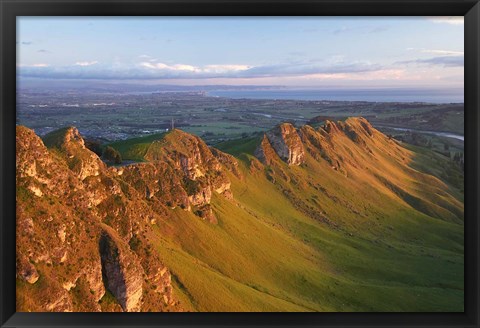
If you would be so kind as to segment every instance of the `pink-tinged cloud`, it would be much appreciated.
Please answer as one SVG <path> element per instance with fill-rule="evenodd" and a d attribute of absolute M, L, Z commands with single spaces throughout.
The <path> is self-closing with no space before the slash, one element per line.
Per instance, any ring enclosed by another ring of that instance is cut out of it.
<path fill-rule="evenodd" d="M 134 64 L 123 64 L 107 65 L 94 62 L 79 62 L 71 66 L 56 66 L 46 67 L 22 66 L 18 68 L 18 76 L 25 77 L 69 79 L 117 79 L 121 80 L 130 79 L 196 79 L 219 78 L 254 78 L 300 76 L 319 74 L 325 74 L 329 75 L 372 72 L 384 69 L 381 65 L 359 62 L 347 63 L 339 62 L 328 65 L 324 63 L 293 63 L 253 66 L 240 64 L 195 66 L 186 64 L 168 64 L 157 62 L 144 61 Z"/>

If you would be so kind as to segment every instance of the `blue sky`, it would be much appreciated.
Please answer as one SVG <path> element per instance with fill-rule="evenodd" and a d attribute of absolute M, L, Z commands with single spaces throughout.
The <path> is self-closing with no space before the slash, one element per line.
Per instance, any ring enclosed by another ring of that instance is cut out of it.
<path fill-rule="evenodd" d="M 303 87 L 401 87 L 456 88 L 463 87 L 463 70 L 464 32 L 463 17 L 274 17 L 209 17 L 197 18 L 175 17 L 123 17 L 111 18 L 83 17 L 19 17 L 17 21 L 17 69 L 19 78 L 100 80 L 190 85 L 223 84 L 281 85 Z"/>

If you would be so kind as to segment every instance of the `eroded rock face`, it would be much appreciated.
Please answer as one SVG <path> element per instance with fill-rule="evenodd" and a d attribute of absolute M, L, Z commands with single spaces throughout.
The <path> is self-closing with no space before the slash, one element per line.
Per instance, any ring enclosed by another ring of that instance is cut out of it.
<path fill-rule="evenodd" d="M 279 157 L 290 165 L 299 165 L 305 162 L 305 154 L 302 142 L 295 129 L 294 126 L 288 123 L 285 123 L 278 126 L 271 131 L 267 132 L 267 136 L 272 146 L 275 150 Z"/>
<path fill-rule="evenodd" d="M 176 169 L 180 169 L 186 177 L 192 180 L 205 176 L 208 171 L 217 171 L 221 170 L 221 165 L 213 155 L 208 146 L 198 137 L 191 135 L 180 130 L 175 130 L 165 136 L 163 140 L 153 142 L 146 153 L 145 157 L 148 161 L 153 162 L 162 161 L 170 164 Z"/>
<path fill-rule="evenodd" d="M 144 272 L 135 255 L 129 251 L 125 245 L 121 245 L 121 240 L 114 238 L 109 232 L 103 231 L 99 243 L 99 249 L 101 257 L 102 267 L 102 272 L 105 284 L 119 302 L 124 311 L 130 312 L 139 311 L 141 307 L 141 302 L 143 290 L 142 285 L 143 281 L 142 276 Z"/>
<path fill-rule="evenodd" d="M 105 294 L 105 289 L 102 274 L 102 269 L 101 262 L 100 258 L 95 261 L 89 266 L 82 270 L 82 275 L 84 275 L 87 282 L 90 290 L 90 294 L 93 296 L 94 300 L 98 302 Z"/>
<path fill-rule="evenodd" d="M 339 130 L 334 123 L 327 124 L 329 132 L 324 129 L 317 130 L 312 127 L 307 125 L 302 127 L 300 130 L 300 136 L 307 152 L 316 160 L 326 160 L 334 170 L 342 170 L 343 157 L 342 159 L 335 150 L 330 133 L 334 133 Z"/>
<path fill-rule="evenodd" d="M 263 164 L 267 165 L 271 165 L 272 162 L 279 158 L 277 154 L 271 144 L 265 133 L 264 135 L 260 145 L 257 148 L 254 153 L 254 156 L 258 158 Z"/>
<path fill-rule="evenodd" d="M 269 165 L 275 156 L 272 154 L 272 150 L 285 162 L 289 165 L 299 165 L 305 163 L 305 151 L 301 140 L 294 126 L 288 123 L 284 123 L 267 132 L 260 146 L 256 150 L 255 155 L 265 164 Z"/>
<path fill-rule="evenodd" d="M 323 128 L 328 134 L 332 135 L 336 134 L 340 132 L 340 130 L 336 124 L 335 123 L 335 122 L 328 120 L 327 119 Z"/>
<path fill-rule="evenodd" d="M 189 203 L 194 206 L 204 205 L 210 203 L 212 194 L 211 187 L 209 186 L 198 186 L 194 192 L 188 196 Z"/>
<path fill-rule="evenodd" d="M 53 194 L 56 196 L 64 196 L 81 187 L 81 185 L 78 180 L 64 173 L 68 168 L 67 164 L 55 159 L 49 152 L 47 148 L 39 137 L 31 130 L 22 126 L 17 126 L 16 131 L 16 174 L 17 186 L 20 182 L 21 186 L 31 191 L 36 197 L 41 198 L 45 194 Z"/>
<path fill-rule="evenodd" d="M 154 165 L 146 166 L 136 180 L 129 180 L 116 169 L 105 169 L 99 164 L 96 171 L 86 174 L 80 173 L 88 171 L 71 169 L 71 161 L 78 155 L 80 160 L 88 160 L 84 152 L 83 141 L 76 131 L 63 130 L 46 138 L 53 150 L 48 149 L 43 142 L 33 131 L 17 125 L 17 226 L 17 280 L 24 282 L 18 290 L 18 296 L 37 300 L 17 304 L 17 311 L 102 311 L 101 300 L 105 293 L 105 282 L 102 273 L 102 260 L 100 254 L 100 240 L 106 231 L 114 246 L 110 254 L 118 249 L 119 258 L 111 257 L 109 274 L 112 288 L 118 297 L 118 301 L 124 311 L 142 311 L 142 290 L 156 290 L 147 297 L 148 309 L 169 310 L 175 302 L 169 272 L 155 252 L 144 252 L 151 243 L 144 238 L 140 247 L 133 249 L 128 243 L 134 234 L 151 231 L 152 225 L 168 216 L 168 210 L 159 202 L 145 202 L 147 186 L 151 187 L 150 194 L 168 194 L 172 187 L 161 186 L 156 175 L 161 171 Z M 148 182 L 142 194 L 131 184 L 143 182 L 142 177 Z M 114 275 L 115 262 L 113 258 L 117 260 L 120 271 Z M 83 302 L 75 302 L 76 295 L 82 295 Z M 166 163 L 157 163 L 159 167 L 170 168 Z M 34 283 L 35 289 L 23 287 Z M 188 195 L 184 192 L 185 202 L 188 203 Z M 183 183 L 176 177 L 179 187 Z"/>
<path fill-rule="evenodd" d="M 98 176 L 100 172 L 106 169 L 106 167 L 102 160 L 93 152 L 85 147 L 85 143 L 78 130 L 72 126 L 64 129 L 58 130 L 48 134 L 44 138 L 45 144 L 49 147 L 54 147 L 59 149 L 66 154 L 68 165 L 71 170 L 82 180 L 90 176 Z"/>
<path fill-rule="evenodd" d="M 241 179 L 243 177 L 242 174 L 238 168 L 238 161 L 231 155 L 223 152 L 213 147 L 209 147 L 212 153 L 219 162 L 227 169 L 233 173 L 236 177 Z"/>
<path fill-rule="evenodd" d="M 235 168 L 239 165 L 234 158 L 217 150 L 209 147 L 199 138 L 179 130 L 174 130 L 159 141 L 152 143 L 146 153 L 145 157 L 149 162 L 145 164 L 133 165 L 124 168 L 121 177 L 147 198 L 157 200 L 167 207 L 174 208 L 178 206 L 189 211 L 193 210 L 198 216 L 208 212 L 208 221 L 217 222 L 209 218 L 214 216 L 213 212 L 200 210 L 211 203 L 212 193 L 220 194 L 229 199 L 233 197 L 230 189 L 231 183 L 225 172 L 227 166 Z M 200 217 L 207 218 L 205 215 Z M 225 166 L 221 162 L 225 162 Z"/>
<path fill-rule="evenodd" d="M 316 160 L 323 160 L 327 161 L 331 168 L 347 176 L 348 176 L 347 167 L 348 165 L 356 167 L 358 160 L 353 152 L 349 149 L 349 145 L 359 146 L 365 150 L 367 154 L 372 154 L 371 145 L 378 141 L 385 142 L 385 136 L 374 129 L 366 119 L 359 117 L 353 117 L 343 121 L 334 122 L 329 120 L 325 120 L 325 124 L 317 129 L 307 125 L 302 126 L 298 131 L 290 124 L 286 123 L 282 124 L 267 132 L 264 136 L 260 144 L 253 154 L 265 165 L 277 167 L 275 169 L 271 167 L 266 174 L 273 181 L 275 181 L 273 172 L 281 172 L 278 165 L 273 165 L 280 159 L 290 165 L 299 165 L 305 162 L 307 153 Z"/>

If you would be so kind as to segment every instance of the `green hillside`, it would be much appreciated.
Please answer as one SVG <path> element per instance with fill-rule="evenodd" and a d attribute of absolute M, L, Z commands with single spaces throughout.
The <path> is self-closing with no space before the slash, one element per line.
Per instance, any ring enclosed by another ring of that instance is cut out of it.
<path fill-rule="evenodd" d="M 215 147 L 232 155 L 238 158 L 243 154 L 253 154 L 254 150 L 257 148 L 261 141 L 261 137 L 259 136 L 257 137 L 253 137 L 238 139 L 233 140 L 220 143 L 215 145 Z"/>
<path fill-rule="evenodd" d="M 434 219 L 385 199 L 379 199 L 370 211 L 373 221 L 341 210 L 332 202 L 330 210 L 341 212 L 342 226 L 334 227 L 305 216 L 283 197 L 282 192 L 265 178 L 251 176 L 242 182 L 232 175 L 233 190 L 239 205 L 218 198 L 214 200 L 214 209 L 219 215 L 219 226 L 209 225 L 180 210 L 176 211 L 175 222 L 165 222 L 155 237 L 159 252 L 181 285 L 177 291 L 185 294 L 194 310 L 201 311 L 463 311 L 463 226 Z M 387 213 L 377 214 L 380 206 L 389 209 Z M 172 231 L 167 237 L 160 231 Z"/>
<path fill-rule="evenodd" d="M 306 166 L 290 167 L 283 163 L 280 167 L 266 167 L 266 173 L 282 170 L 291 177 L 289 182 L 276 177 L 274 184 L 263 172 L 251 173 L 249 159 L 260 142 L 260 137 L 223 142 L 216 147 L 245 161 L 239 161 L 243 179 L 229 174 L 236 201 L 232 202 L 216 196 L 211 204 L 219 220 L 219 225 L 211 225 L 199 220 L 192 214 L 179 209 L 174 211 L 174 220 L 162 222 L 152 237 L 162 258 L 171 269 L 178 293 L 195 311 L 463 311 L 463 222 L 443 208 L 438 208 L 438 199 L 429 199 L 428 194 L 417 196 L 378 185 L 378 189 L 367 184 L 369 177 L 355 178 L 364 173 L 353 169 L 349 177 L 334 172 L 325 161 L 318 161 L 308 156 Z M 391 185 L 399 186 L 401 180 L 417 173 L 412 168 L 425 169 L 431 166 L 430 173 L 441 177 L 442 173 L 434 167 L 450 165 L 449 160 L 424 149 L 415 149 L 419 153 L 407 168 L 387 156 L 382 157 L 383 165 L 391 171 Z M 462 193 L 452 186 L 449 192 L 459 200 L 447 196 L 445 207 L 462 216 Z M 425 162 L 429 155 L 434 157 L 434 163 Z M 320 215 L 314 219 L 309 208 Z"/>
<path fill-rule="evenodd" d="M 159 133 L 142 137 L 134 138 L 118 141 L 108 144 L 110 146 L 119 151 L 121 155 L 123 160 L 143 161 L 146 153 L 151 143 L 157 140 L 161 140 L 165 135 L 167 133 Z"/>
<path fill-rule="evenodd" d="M 101 229 L 106 229 L 140 258 L 156 255 L 170 272 L 175 300 L 172 304 L 185 311 L 232 311 L 449 312 L 464 312 L 464 236 L 463 173 L 460 167 L 444 156 L 427 149 L 399 143 L 376 130 L 364 119 L 348 119 L 343 122 L 328 122 L 320 128 L 283 126 L 283 135 L 258 136 L 229 141 L 216 145 L 222 151 L 213 151 L 199 138 L 179 130 L 161 134 L 110 143 L 125 159 L 147 162 L 117 169 L 99 166 L 97 174 L 77 183 L 86 185 L 106 200 L 95 205 L 102 223 Z M 280 157 L 281 147 L 297 152 L 303 151 L 300 162 L 294 165 Z M 102 309 L 120 309 L 113 295 L 106 293 L 101 304 Z M 21 299 L 32 299 L 29 291 L 37 286 L 19 282 Z M 37 204 L 43 203 L 25 189 L 21 202 Z M 80 152 L 69 144 L 49 151 L 60 159 L 63 149 Z M 151 300 L 142 310 L 156 311 L 152 295 L 145 292 L 144 299 Z M 84 158 L 77 169 L 83 176 L 91 166 Z M 215 220 L 196 214 L 199 208 L 211 212 Z M 130 237 L 128 227 L 136 227 L 137 237 Z M 45 142 L 58 139 L 58 133 L 45 137 Z M 146 281 L 147 291 L 155 289 L 155 284 Z M 277 137 L 289 141 L 285 147 Z M 31 175 L 32 169 L 26 166 L 25 172 Z M 95 243 L 91 252 L 98 250 Z"/>

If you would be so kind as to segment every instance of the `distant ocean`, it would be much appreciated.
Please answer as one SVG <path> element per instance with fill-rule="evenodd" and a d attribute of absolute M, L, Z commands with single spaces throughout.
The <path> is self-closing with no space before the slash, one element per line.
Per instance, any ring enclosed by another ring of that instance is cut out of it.
<path fill-rule="evenodd" d="M 456 89 L 448 90 L 430 90 L 408 89 L 388 89 L 350 90 L 344 89 L 340 90 L 329 89 L 331 90 L 242 90 L 208 91 L 206 95 L 216 97 L 223 97 L 235 99 L 249 98 L 250 99 L 266 99 L 289 100 L 304 100 L 319 101 L 323 100 L 330 101 L 356 101 L 379 102 L 415 102 L 438 103 L 464 103 L 464 97 L 463 90 Z"/>

